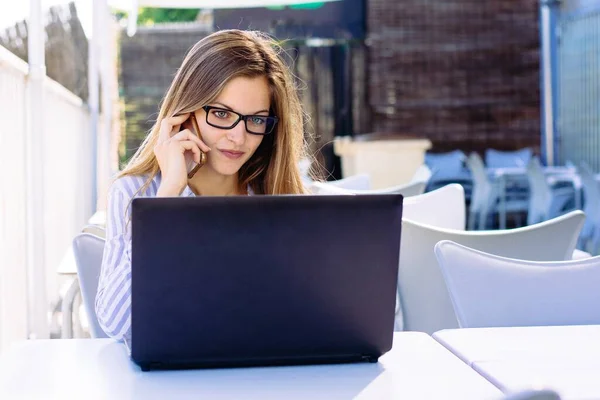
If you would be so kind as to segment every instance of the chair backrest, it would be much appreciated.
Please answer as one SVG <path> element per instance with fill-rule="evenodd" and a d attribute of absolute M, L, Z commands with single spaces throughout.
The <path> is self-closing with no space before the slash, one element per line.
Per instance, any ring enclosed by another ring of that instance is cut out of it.
<path fill-rule="evenodd" d="M 581 163 L 578 170 L 583 188 L 584 196 L 584 211 L 587 217 L 585 225 L 583 229 L 583 235 L 588 236 L 592 236 L 593 230 L 598 228 L 597 225 L 600 224 L 600 183 L 595 178 L 594 174 L 589 166 L 585 163 Z"/>
<path fill-rule="evenodd" d="M 313 182 L 313 178 L 311 174 L 312 159 L 308 158 L 304 158 L 299 161 L 298 166 L 300 174 L 301 179 L 305 187 L 309 191 L 310 186 Z"/>
<path fill-rule="evenodd" d="M 435 246 L 435 253 L 461 328 L 525 326 L 578 325 L 600 324 L 600 291 L 597 286 L 600 281 L 600 256 L 580 260 L 545 262 L 533 261 L 503 257 L 472 249 L 450 241 L 442 241 Z M 554 247 L 559 241 L 555 239 L 547 247 Z"/>
<path fill-rule="evenodd" d="M 89 233 L 81 233 L 74 238 L 73 243 L 73 248 L 77 269 L 82 298 L 86 313 L 89 321 L 90 331 L 92 338 L 103 338 L 107 336 L 99 325 L 95 311 L 95 300 L 102 262 L 105 240 L 102 238 Z"/>
<path fill-rule="evenodd" d="M 526 167 L 532 157 L 533 153 L 531 148 L 524 148 L 514 151 L 501 151 L 493 149 L 487 149 L 485 153 L 485 163 L 488 168 L 498 168 L 521 167 Z"/>
<path fill-rule="evenodd" d="M 449 184 L 433 191 L 419 195 L 405 198 L 403 204 L 403 218 L 420 223 L 434 226 L 439 228 L 459 230 L 464 230 L 466 226 L 465 199 L 464 190 L 462 186 L 458 184 Z"/>
<path fill-rule="evenodd" d="M 402 185 L 399 185 L 383 189 L 367 190 L 348 189 L 334 186 L 327 182 L 314 182 L 312 185 L 311 190 L 313 194 L 326 195 L 346 194 L 349 195 L 374 194 L 401 194 L 405 197 L 421 195 L 425 190 L 426 182 L 415 182 Z"/>
<path fill-rule="evenodd" d="M 533 389 L 529 390 L 525 390 L 513 393 L 510 394 L 503 398 L 503 400 L 561 400 L 560 395 L 556 391 L 549 389 Z"/>
<path fill-rule="evenodd" d="M 425 331 L 430 334 L 442 329 L 459 327 L 454 310 L 434 253 L 434 247 L 439 241 L 449 240 L 484 251 L 508 257 L 545 261 L 570 259 L 585 217 L 583 212 L 578 210 L 535 225 L 510 230 L 492 231 L 463 231 L 437 228 L 403 218 L 398 288 L 404 319 L 405 330 Z"/>
<path fill-rule="evenodd" d="M 371 190 L 371 179 L 369 174 L 357 174 L 345 178 L 333 181 L 321 182 L 327 185 L 344 189 L 355 190 Z"/>
<path fill-rule="evenodd" d="M 550 209 L 552 201 L 552 192 L 550 187 L 546 180 L 546 177 L 538 157 L 533 157 L 527 165 L 527 175 L 529 184 L 530 192 L 529 206 L 527 218 L 527 224 L 529 225 L 541 222 L 549 218 L 550 216 Z"/>
<path fill-rule="evenodd" d="M 466 157 L 462 151 L 458 150 L 442 153 L 433 153 L 427 152 L 425 155 L 425 163 L 430 169 L 432 173 L 431 180 L 440 181 L 461 181 L 468 178 L 468 171 L 465 170 L 464 165 Z"/>
<path fill-rule="evenodd" d="M 478 154 L 473 152 L 469 156 L 466 163 L 471 172 L 471 175 L 473 180 L 473 184 L 470 208 L 470 212 L 479 212 L 486 208 L 496 200 L 493 187 L 488 178 L 483 160 L 481 158 Z"/>
<path fill-rule="evenodd" d="M 88 224 L 103 227 L 106 225 L 106 210 L 98 210 L 89 218 L 88 223 Z"/>
<path fill-rule="evenodd" d="M 301 176 L 309 176 L 309 173 L 313 160 L 309 158 L 303 158 L 298 162 L 298 166 L 299 170 Z"/>
<path fill-rule="evenodd" d="M 104 228 L 100 226 L 96 225 L 87 225 L 82 229 L 82 233 L 88 233 L 92 234 L 101 238 L 105 238 L 106 232 Z"/>
<path fill-rule="evenodd" d="M 425 164 L 422 164 L 422 165 L 418 167 L 413 176 L 411 179 L 410 183 L 421 182 L 423 182 L 427 184 L 432 176 L 432 172 L 430 168 Z"/>

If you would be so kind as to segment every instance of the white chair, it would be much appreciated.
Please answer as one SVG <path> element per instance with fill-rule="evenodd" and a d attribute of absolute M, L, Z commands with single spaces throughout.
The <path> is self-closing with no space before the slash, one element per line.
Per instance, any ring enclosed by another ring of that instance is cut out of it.
<path fill-rule="evenodd" d="M 487 219 L 493 212 L 498 211 L 498 203 L 501 198 L 502 194 L 497 182 L 489 179 L 482 158 L 476 153 L 471 153 L 467 160 L 467 165 L 471 171 L 473 179 L 473 184 L 470 208 L 469 213 L 468 229 L 472 230 L 476 229 L 481 230 L 486 229 Z M 529 204 L 527 199 L 514 196 L 508 196 L 504 192 L 504 205 L 507 213 L 512 212 L 527 212 Z"/>
<path fill-rule="evenodd" d="M 589 253 L 578 249 L 575 249 L 573 253 L 572 259 L 574 260 L 581 259 L 590 258 L 593 256 Z"/>
<path fill-rule="evenodd" d="M 74 333 L 81 333 L 80 326 L 76 317 L 75 322 L 73 317 L 79 315 L 73 311 L 78 310 L 79 300 L 80 299 L 77 295 L 81 293 L 80 283 L 77 274 L 77 263 L 75 259 L 73 245 L 68 250 L 59 267 L 58 274 L 69 277 L 69 279 L 61 289 L 61 293 L 54 312 L 58 312 L 59 308 L 61 313 L 61 338 L 73 338 Z M 103 227 L 99 225 L 89 224 L 82 228 L 82 233 L 89 233 L 101 238 L 105 238 L 105 231 Z M 103 216 L 103 212 L 97 212 L 94 216 Z"/>
<path fill-rule="evenodd" d="M 100 226 L 96 225 L 85 225 L 81 232 L 84 233 L 89 233 L 104 239 L 106 234 L 105 229 Z"/>
<path fill-rule="evenodd" d="M 457 230 L 465 230 L 466 226 L 465 194 L 463 186 L 459 184 L 449 184 L 438 189 L 421 195 L 404 198 L 403 217 L 412 221 L 433 226 L 439 228 Z M 592 255 L 584 251 L 578 249 L 574 249 L 571 259 L 580 259 L 592 257 Z"/>
<path fill-rule="evenodd" d="M 526 167 L 532 157 L 533 153 L 531 148 L 524 148 L 514 151 L 502 151 L 494 149 L 487 149 L 485 153 L 485 163 L 488 168 L 499 168 L 522 167 Z"/>
<path fill-rule="evenodd" d="M 468 229 L 472 230 L 476 229 L 483 230 L 486 224 L 488 216 L 494 209 L 498 196 L 497 190 L 487 176 L 483 162 L 476 153 L 472 153 L 468 158 L 466 163 L 470 170 L 473 180 L 473 186 L 471 196 L 471 201 L 469 210 Z"/>
<path fill-rule="evenodd" d="M 561 400 L 561 398 L 557 392 L 553 390 L 549 389 L 533 389 L 529 390 L 525 390 L 510 394 L 503 398 L 503 400 Z"/>
<path fill-rule="evenodd" d="M 557 218 L 534 225 L 515 229 L 498 231 L 464 231 L 438 228 L 408 220 L 407 217 L 403 218 L 398 286 L 398 291 L 404 317 L 404 330 L 421 331 L 431 334 L 442 329 L 459 327 L 458 325 L 445 283 L 440 271 L 433 251 L 436 244 L 443 240 L 449 240 L 495 254 L 517 258 L 545 261 L 570 259 L 585 217 L 583 211 L 574 211 Z"/>
<path fill-rule="evenodd" d="M 405 198 L 403 204 L 403 218 L 420 223 L 446 229 L 464 230 L 466 222 L 465 196 L 463 187 L 459 184 L 449 184 L 438 189 L 419 195 Z"/>
<path fill-rule="evenodd" d="M 600 183 L 595 178 L 594 174 L 589 166 L 585 163 L 581 163 L 578 169 L 581 179 L 583 187 L 584 199 L 584 211 L 586 214 L 586 220 L 579 239 L 579 248 L 587 251 L 594 255 L 598 255 L 600 248 Z"/>
<path fill-rule="evenodd" d="M 371 179 L 369 174 L 357 174 L 345 178 L 333 181 L 322 182 L 322 183 L 330 186 L 344 189 L 355 190 L 371 190 Z"/>
<path fill-rule="evenodd" d="M 479 251 L 450 241 L 442 241 L 435 246 L 435 253 L 443 276 L 446 283 L 460 328 L 531 326 L 578 325 L 600 324 L 600 291 L 597 286 L 600 281 L 600 256 L 581 260 L 545 262 L 508 258 Z M 548 249 L 558 245 L 558 238 L 546 244 Z"/>
<path fill-rule="evenodd" d="M 73 243 L 73 249 L 77 267 L 78 278 L 83 302 L 90 328 L 90 334 L 92 338 L 105 338 L 107 336 L 99 325 L 95 311 L 95 300 L 102 262 L 105 240 L 102 238 L 89 233 L 81 233 L 74 238 Z"/>
<path fill-rule="evenodd" d="M 436 190 L 419 195 L 405 198 L 403 204 L 403 217 L 420 223 L 432 225 L 440 228 L 451 229 L 464 230 L 465 226 L 465 200 L 463 187 L 459 184 L 451 184 L 442 187 Z M 400 300 L 397 294 L 395 323 L 394 326 L 394 331 L 402 331 L 404 327 L 403 322 L 404 319 Z"/>
<path fill-rule="evenodd" d="M 401 194 L 405 197 L 420 195 L 424 192 L 427 184 L 426 182 L 415 182 L 402 185 L 399 185 L 383 189 L 365 190 L 347 189 L 334 186 L 327 182 L 314 182 L 311 187 L 311 193 L 319 195 L 358 195 L 381 194 Z"/>
<path fill-rule="evenodd" d="M 309 188 L 313 181 L 310 170 L 313 163 L 313 158 L 302 158 L 298 163 L 298 168 L 300 173 L 301 179 L 305 187 Z"/>
<path fill-rule="evenodd" d="M 410 183 L 420 182 L 424 182 L 427 186 L 427 184 L 430 180 L 432 175 L 432 171 L 431 170 L 426 164 L 422 164 L 422 165 L 418 167 L 413 176 L 411 179 Z"/>
<path fill-rule="evenodd" d="M 311 166 L 313 162 L 313 160 L 309 158 L 303 158 L 298 162 L 298 166 L 300 174 L 300 175 L 304 177 L 308 177 Z"/>
<path fill-rule="evenodd" d="M 529 206 L 527 216 L 527 224 L 530 225 L 541 222 L 559 215 L 569 201 L 575 199 L 575 189 L 567 187 L 554 188 L 550 185 L 538 157 L 533 157 L 530 161 L 527 167 L 527 174 L 529 183 L 530 193 Z"/>

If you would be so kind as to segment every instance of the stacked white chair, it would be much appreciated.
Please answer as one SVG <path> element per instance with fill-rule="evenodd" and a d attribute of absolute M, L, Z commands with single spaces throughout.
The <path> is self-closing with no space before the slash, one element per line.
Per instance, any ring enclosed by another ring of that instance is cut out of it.
<path fill-rule="evenodd" d="M 584 201 L 584 211 L 586 215 L 586 220 L 579 239 L 579 248 L 587 251 L 594 255 L 598 255 L 600 251 L 600 184 L 595 178 L 594 174 L 591 169 L 587 164 L 583 163 L 579 166 L 578 171 L 583 185 Z"/>
<path fill-rule="evenodd" d="M 577 239 L 585 218 L 583 211 L 574 211 L 556 218 L 534 225 L 510 230 L 478 232 L 439 228 L 409 220 L 406 214 L 403 219 L 398 287 L 400 302 L 404 316 L 403 329 L 426 332 L 431 334 L 442 329 L 459 327 L 456 316 L 434 254 L 434 245 L 443 240 L 449 240 L 490 253 L 508 257 L 544 261 L 571 260 Z M 449 209 L 445 212 L 456 212 Z"/>
<path fill-rule="evenodd" d="M 539 160 L 537 157 L 533 157 L 530 161 L 527 167 L 527 173 L 530 191 L 529 207 L 527 215 L 527 224 L 530 225 L 541 222 L 548 219 L 560 215 L 562 210 L 570 200 L 574 200 L 575 192 L 573 188 L 566 187 L 560 188 L 554 188 L 550 185 Z"/>
<path fill-rule="evenodd" d="M 435 246 L 435 252 L 460 328 L 528 326 L 583 325 L 600 324 L 600 291 L 597 286 L 600 281 L 600 256 L 581 260 L 547 262 L 508 258 L 480 251 L 449 241 L 442 241 Z"/>

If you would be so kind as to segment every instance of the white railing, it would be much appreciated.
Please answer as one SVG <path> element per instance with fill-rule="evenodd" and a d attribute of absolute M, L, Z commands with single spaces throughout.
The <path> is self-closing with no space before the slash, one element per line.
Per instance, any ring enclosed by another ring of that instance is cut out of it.
<path fill-rule="evenodd" d="M 56 268 L 74 237 L 94 211 L 92 180 L 94 170 L 92 154 L 94 150 L 89 125 L 89 114 L 82 100 L 54 81 L 46 79 L 44 86 L 44 115 L 31 114 L 33 118 L 43 118 L 43 222 L 34 228 L 44 231 L 44 246 L 33 251 L 42 252 L 48 298 L 47 304 L 58 292 Z M 28 107 L 26 86 L 28 65 L 0 46 L 0 350 L 12 341 L 26 338 L 28 333 L 28 316 L 27 269 L 27 172 L 26 157 L 27 144 L 26 137 Z"/>
<path fill-rule="evenodd" d="M 51 299 L 58 293 L 57 280 L 57 267 L 74 237 L 81 229 L 94 212 L 93 195 L 93 176 L 95 172 L 92 154 L 94 150 L 90 129 L 89 114 L 82 100 L 57 83 L 48 79 L 45 84 L 44 103 L 44 152 L 43 156 L 44 206 L 45 257 L 44 264 L 46 268 L 47 292 Z"/>
<path fill-rule="evenodd" d="M 25 134 L 26 98 L 26 81 L 27 65 L 0 46 L 0 349 L 10 341 L 27 336 L 27 306 L 26 245 L 27 241 L 26 226 L 26 172 L 24 165 L 26 154 Z"/>

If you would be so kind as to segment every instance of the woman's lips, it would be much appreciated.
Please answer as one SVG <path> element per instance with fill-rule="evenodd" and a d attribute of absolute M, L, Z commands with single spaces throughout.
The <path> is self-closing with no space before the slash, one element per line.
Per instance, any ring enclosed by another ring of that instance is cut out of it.
<path fill-rule="evenodd" d="M 230 159 L 238 159 L 245 153 L 243 152 L 230 150 L 226 150 L 220 149 L 218 150 L 226 157 Z"/>

